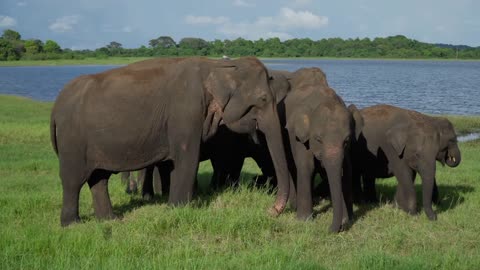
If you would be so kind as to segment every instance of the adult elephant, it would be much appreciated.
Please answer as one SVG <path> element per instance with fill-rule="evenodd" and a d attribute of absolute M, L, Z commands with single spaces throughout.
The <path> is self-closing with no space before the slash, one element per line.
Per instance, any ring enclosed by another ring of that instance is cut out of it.
<path fill-rule="evenodd" d="M 201 144 L 200 161 L 210 160 L 213 168 L 213 174 L 211 180 L 211 186 L 217 190 L 230 186 L 237 186 L 245 158 L 249 157 L 253 158 L 261 170 L 263 175 L 256 178 L 257 184 L 265 184 L 268 178 L 275 188 L 277 183 L 274 166 L 269 152 L 264 134 L 258 131 L 250 134 L 239 134 L 222 125 L 218 129 L 215 135 Z M 137 183 L 142 183 L 142 195 L 147 199 L 153 196 L 153 193 L 160 194 L 168 193 L 170 181 L 170 170 L 173 168 L 167 164 L 161 163 L 155 166 L 155 170 L 151 173 L 152 167 L 143 169 L 139 175 L 138 181 L 123 181 L 127 184 L 127 194 L 131 185 L 136 187 Z M 288 81 L 289 71 L 268 70 L 270 88 L 275 101 L 280 118 L 280 125 L 285 126 L 283 101 L 290 89 L 290 85 Z M 128 171 L 122 174 L 123 179 L 127 177 Z M 290 196 L 294 195 L 291 191 Z"/>
<path fill-rule="evenodd" d="M 93 75 L 80 76 L 67 84 L 56 99 L 51 116 L 51 141 L 59 159 L 63 193 L 63 203 L 60 222 L 64 226 L 80 220 L 78 213 L 79 191 L 87 181 L 92 193 L 95 214 L 98 219 L 114 218 L 107 185 L 110 175 L 115 172 L 136 170 L 163 161 L 171 161 L 173 165 L 168 203 L 175 205 L 183 204 L 191 200 L 195 177 L 197 172 L 201 143 L 215 134 L 220 124 L 224 124 L 233 131 L 241 133 L 254 133 L 258 127 L 265 135 L 279 181 L 279 188 L 276 200 L 270 212 L 275 215 L 282 213 L 288 199 L 289 187 L 289 176 L 274 99 L 271 93 L 265 66 L 256 58 L 249 57 L 229 61 L 200 58 L 172 58 L 147 60 Z"/>
<path fill-rule="evenodd" d="M 417 172 L 422 177 L 423 208 L 429 220 L 436 220 L 437 216 L 432 207 L 432 201 L 437 195 L 435 180 L 436 166 L 436 160 L 451 167 L 457 167 L 461 160 L 461 154 L 457 143 L 457 139 L 453 125 L 445 118 L 428 116 L 415 111 L 403 109 L 389 105 L 377 105 L 360 110 L 364 123 L 359 140 L 353 147 L 354 165 L 354 184 L 357 190 L 362 190 L 360 179 L 363 178 L 363 196 L 366 201 L 376 201 L 375 178 L 386 178 L 396 176 L 398 183 L 395 199 L 400 208 L 411 214 L 417 214 L 416 204 L 417 204 L 414 182 Z"/>
<path fill-rule="evenodd" d="M 237 186 L 241 171 L 245 158 L 250 157 L 254 159 L 262 172 L 261 180 L 259 180 L 262 184 L 267 181 L 264 179 L 271 179 L 275 186 L 277 182 L 274 168 L 271 156 L 265 143 L 266 139 L 263 133 L 259 132 L 251 134 L 237 134 L 226 128 L 221 127 L 215 136 L 202 145 L 202 155 L 204 160 L 210 159 L 214 171 L 211 182 L 214 187 L 218 189 L 227 186 Z M 288 81 L 289 71 L 268 70 L 269 77 L 272 94 L 274 98 L 280 118 L 280 125 L 285 126 L 284 118 L 281 117 L 284 111 L 283 101 L 290 90 L 290 85 Z"/>
<path fill-rule="evenodd" d="M 304 68 L 293 73 L 290 80 L 291 91 L 285 99 L 285 116 L 287 120 L 286 127 L 288 131 L 290 145 L 296 169 L 297 196 L 296 197 L 297 217 L 304 220 L 313 214 L 312 190 L 312 183 L 316 172 L 320 173 L 324 179 L 328 180 L 333 208 L 333 221 L 330 227 L 330 231 L 337 232 L 341 230 L 343 225 L 353 216 L 351 193 L 351 163 L 349 153 L 350 142 L 359 134 L 363 122 L 358 111 L 349 111 L 341 98 L 328 85 L 325 74 L 319 68 Z"/>

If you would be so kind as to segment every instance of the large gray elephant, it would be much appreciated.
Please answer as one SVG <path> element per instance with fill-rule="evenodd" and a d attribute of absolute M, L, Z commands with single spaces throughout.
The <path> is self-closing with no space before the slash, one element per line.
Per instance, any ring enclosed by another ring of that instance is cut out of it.
<path fill-rule="evenodd" d="M 324 179 L 328 180 L 333 208 L 333 221 L 330 227 L 330 231 L 337 232 L 351 219 L 353 214 L 351 194 L 351 163 L 349 153 L 350 142 L 359 134 L 363 122 L 358 111 L 349 112 L 342 99 L 328 85 L 325 74 L 319 68 L 304 68 L 293 73 L 290 80 L 291 90 L 285 99 L 285 116 L 287 120 L 286 127 L 288 131 L 291 150 L 295 164 L 297 189 L 296 197 L 297 217 L 304 220 L 313 214 L 312 190 L 312 182 L 316 173 L 320 173 Z"/>
<path fill-rule="evenodd" d="M 416 205 L 417 203 L 414 182 L 417 172 L 422 177 L 423 206 L 425 213 L 430 220 L 436 220 L 437 216 L 432 207 L 432 199 L 435 200 L 438 193 L 435 182 L 436 160 L 451 167 L 457 167 L 461 160 L 461 154 L 457 142 L 457 138 L 452 124 L 445 118 L 428 116 L 415 111 L 403 109 L 389 105 L 377 105 L 360 110 L 364 123 L 359 140 L 353 147 L 354 165 L 354 180 L 355 190 L 362 190 L 360 178 L 363 178 L 363 199 L 367 201 L 376 201 L 375 178 L 386 178 L 396 176 L 398 183 L 395 199 L 400 208 L 411 214 L 417 213 Z"/>
<path fill-rule="evenodd" d="M 220 124 L 225 124 L 230 130 L 240 133 L 254 133 L 257 128 L 264 133 L 275 168 L 279 186 L 276 200 L 269 213 L 276 215 L 282 212 L 288 199 L 289 187 L 289 178 L 278 118 L 265 67 L 257 58 L 248 57 L 229 61 L 200 58 L 169 58 L 147 60 L 97 74 L 78 77 L 67 84 L 56 99 L 51 116 L 51 141 L 59 159 L 63 193 L 63 204 L 60 223 L 64 226 L 80 220 L 78 213 L 79 193 L 84 183 L 88 183 L 92 193 L 95 214 L 98 219 L 115 218 L 108 192 L 108 180 L 111 173 L 136 170 L 164 161 L 172 161 L 171 181 L 169 203 L 175 205 L 183 204 L 191 200 L 200 154 L 200 144 L 215 134 Z"/>

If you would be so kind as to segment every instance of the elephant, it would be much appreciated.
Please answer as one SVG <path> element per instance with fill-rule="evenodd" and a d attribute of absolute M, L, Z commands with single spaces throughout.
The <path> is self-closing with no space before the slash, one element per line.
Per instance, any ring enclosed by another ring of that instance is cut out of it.
<path fill-rule="evenodd" d="M 453 126 L 447 118 L 428 116 L 415 111 L 401 108 L 390 105 L 380 104 L 360 110 L 364 123 L 359 139 L 352 148 L 352 153 L 354 162 L 353 179 L 354 190 L 358 190 L 361 197 L 365 200 L 371 202 L 377 201 L 375 186 L 375 178 L 381 178 L 396 177 L 398 184 L 395 196 L 395 201 L 398 206 L 409 214 L 417 214 L 416 204 L 417 204 L 414 182 L 417 173 L 422 177 L 422 184 L 423 208 L 429 220 L 436 220 L 437 216 L 432 207 L 432 200 L 438 200 L 435 176 L 436 170 L 436 161 L 454 168 L 461 163 L 461 155 L 457 142 L 457 137 Z M 363 191 L 361 184 L 361 178 L 363 182 Z"/>
<path fill-rule="evenodd" d="M 259 130 L 264 133 L 279 183 L 275 202 L 269 212 L 273 216 L 279 215 L 285 208 L 289 192 L 289 174 L 281 134 L 281 129 L 265 66 L 256 57 L 246 57 L 227 61 L 195 57 L 183 58 L 162 58 L 146 60 L 97 74 L 80 76 L 67 83 L 56 99 L 51 113 L 50 128 L 52 146 L 59 159 L 60 176 L 63 190 L 63 202 L 60 220 L 62 227 L 80 221 L 78 210 L 80 188 L 87 182 L 92 193 L 95 216 L 99 219 L 110 219 L 115 217 L 108 191 L 108 179 L 112 173 L 135 170 L 167 162 L 172 163 L 168 203 L 172 205 L 183 205 L 191 200 L 199 161 L 201 143 L 215 135 L 219 126 L 224 125 L 234 132 L 251 134 Z"/>
<path fill-rule="evenodd" d="M 143 187 L 146 175 L 147 175 L 147 167 L 138 171 L 137 172 L 137 177 L 135 178 L 133 170 L 131 173 L 130 171 L 122 172 L 121 175 L 122 182 L 126 185 L 126 193 L 130 194 L 137 193 L 138 189 L 138 185 Z M 154 186 L 153 187 L 155 194 L 162 194 L 167 193 L 167 190 L 163 189 L 160 177 L 160 174 L 158 166 L 154 166 L 154 169 L 152 174 Z M 141 194 L 147 196 L 146 200 L 150 194 Z"/>
<path fill-rule="evenodd" d="M 211 185 L 216 190 L 231 186 L 237 187 L 245 158 L 250 157 L 254 159 L 261 170 L 263 175 L 256 178 L 255 183 L 259 185 L 265 184 L 269 179 L 272 183 L 272 186 L 276 187 L 275 169 L 267 147 L 265 147 L 265 136 L 260 132 L 256 132 L 252 134 L 240 134 L 232 131 L 223 125 L 219 127 L 216 134 L 206 141 L 201 144 L 200 151 L 200 161 L 210 160 L 213 168 L 213 174 L 211 180 Z M 147 169 L 142 170 L 137 181 L 143 183 L 142 195 L 147 199 L 154 195 L 152 193 L 161 194 L 168 193 L 169 181 L 168 167 L 156 166 L 153 175 L 153 180 L 146 176 L 152 175 L 144 173 Z M 268 70 L 271 89 L 277 105 L 277 110 L 282 110 L 280 105 L 290 89 L 286 76 L 290 73 L 288 71 Z M 136 187 L 137 182 L 124 180 L 127 185 L 127 193 L 130 193 L 130 186 Z M 127 172 L 121 174 L 123 178 L 127 178 Z M 280 120 L 280 125 L 284 124 L 284 121 Z M 156 189 L 164 190 L 158 192 Z M 152 188 L 152 183 L 155 183 Z"/>
<path fill-rule="evenodd" d="M 330 188 L 333 211 L 333 220 L 330 228 L 330 232 L 339 232 L 353 217 L 353 210 L 351 188 L 351 176 L 352 166 L 350 158 L 350 145 L 352 140 L 356 139 L 364 123 L 358 110 L 349 111 L 344 102 L 328 84 L 324 72 L 318 68 L 304 68 L 292 73 L 290 80 L 291 90 L 285 99 L 285 110 L 286 128 L 288 132 L 288 139 L 295 166 L 296 173 L 291 173 L 295 176 L 296 188 L 296 197 L 297 219 L 308 219 L 313 213 L 312 188 L 315 173 L 320 173 L 323 179 L 327 180 Z"/>
<path fill-rule="evenodd" d="M 277 182 L 275 172 L 271 157 L 268 150 L 265 146 L 265 136 L 260 132 L 252 134 L 240 134 L 234 133 L 226 128 L 221 127 L 216 135 L 202 145 L 202 155 L 204 160 L 210 159 L 214 172 L 212 178 L 211 184 L 217 189 L 227 186 L 237 186 L 241 171 L 245 158 L 249 157 L 253 158 L 261 170 L 263 175 L 256 178 L 257 184 L 265 184 L 269 178 L 275 187 Z M 290 85 L 287 79 L 289 71 L 268 70 L 271 89 L 277 105 L 277 112 L 279 112 L 280 124 L 284 126 L 284 121 L 282 121 L 281 114 L 283 101 L 290 89 Z"/>

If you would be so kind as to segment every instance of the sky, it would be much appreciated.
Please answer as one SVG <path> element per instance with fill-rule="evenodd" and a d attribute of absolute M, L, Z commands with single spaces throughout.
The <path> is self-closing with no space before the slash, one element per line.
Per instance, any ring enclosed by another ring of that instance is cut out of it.
<path fill-rule="evenodd" d="M 95 49 L 114 41 L 121 43 L 126 48 L 136 48 L 143 45 L 148 46 L 148 41 L 161 36 L 170 36 L 177 42 L 184 37 L 198 37 L 206 40 L 243 38 L 254 40 L 262 38 L 278 37 L 282 40 L 294 38 L 310 38 L 314 40 L 337 37 L 344 38 L 371 38 L 401 35 L 424 42 L 475 46 L 480 46 L 480 0 L 327 0 L 195 0 L 176 0 L 172 1 L 152 0 L 0 0 L 0 31 L 12 29 L 21 33 L 23 39 L 34 38 L 44 40 L 51 39 L 57 41 L 62 48 L 83 49 Z"/>

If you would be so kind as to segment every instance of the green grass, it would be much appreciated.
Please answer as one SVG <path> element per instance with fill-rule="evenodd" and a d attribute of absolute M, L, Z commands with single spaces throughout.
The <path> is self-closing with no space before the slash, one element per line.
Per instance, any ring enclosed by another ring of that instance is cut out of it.
<path fill-rule="evenodd" d="M 58 161 L 50 145 L 48 121 L 51 104 L 10 96 L 0 96 L 0 269 L 180 269 L 365 269 L 477 269 L 480 264 L 480 141 L 461 143 L 463 163 L 456 169 L 440 167 L 437 174 L 442 204 L 436 208 L 439 220 L 431 223 L 423 213 L 414 218 L 393 207 L 385 198 L 392 198 L 395 187 L 394 179 L 379 181 L 378 186 L 383 202 L 378 206 L 355 207 L 356 220 L 348 231 L 337 234 L 328 234 L 328 227 L 332 218 L 332 209 L 325 201 L 316 207 L 317 217 L 307 222 L 296 221 L 294 212 L 288 211 L 277 218 L 268 217 L 266 211 L 275 198 L 265 190 L 252 188 L 243 183 L 237 191 L 230 190 L 212 194 L 204 192 L 186 207 L 172 208 L 164 203 L 166 198 L 157 198 L 152 202 L 144 202 L 139 195 L 130 196 L 126 194 L 118 176 L 112 177 L 109 186 L 114 209 L 124 219 L 99 222 L 94 218 L 90 193 L 87 186 L 81 191 L 80 214 L 84 222 L 63 229 L 59 224 L 62 191 L 58 171 Z M 480 117 L 450 117 L 456 125 L 466 129 L 479 129 Z M 202 162 L 199 172 L 204 187 L 211 175 L 211 166 Z M 259 169 L 248 159 L 243 177 L 246 183 Z"/>

